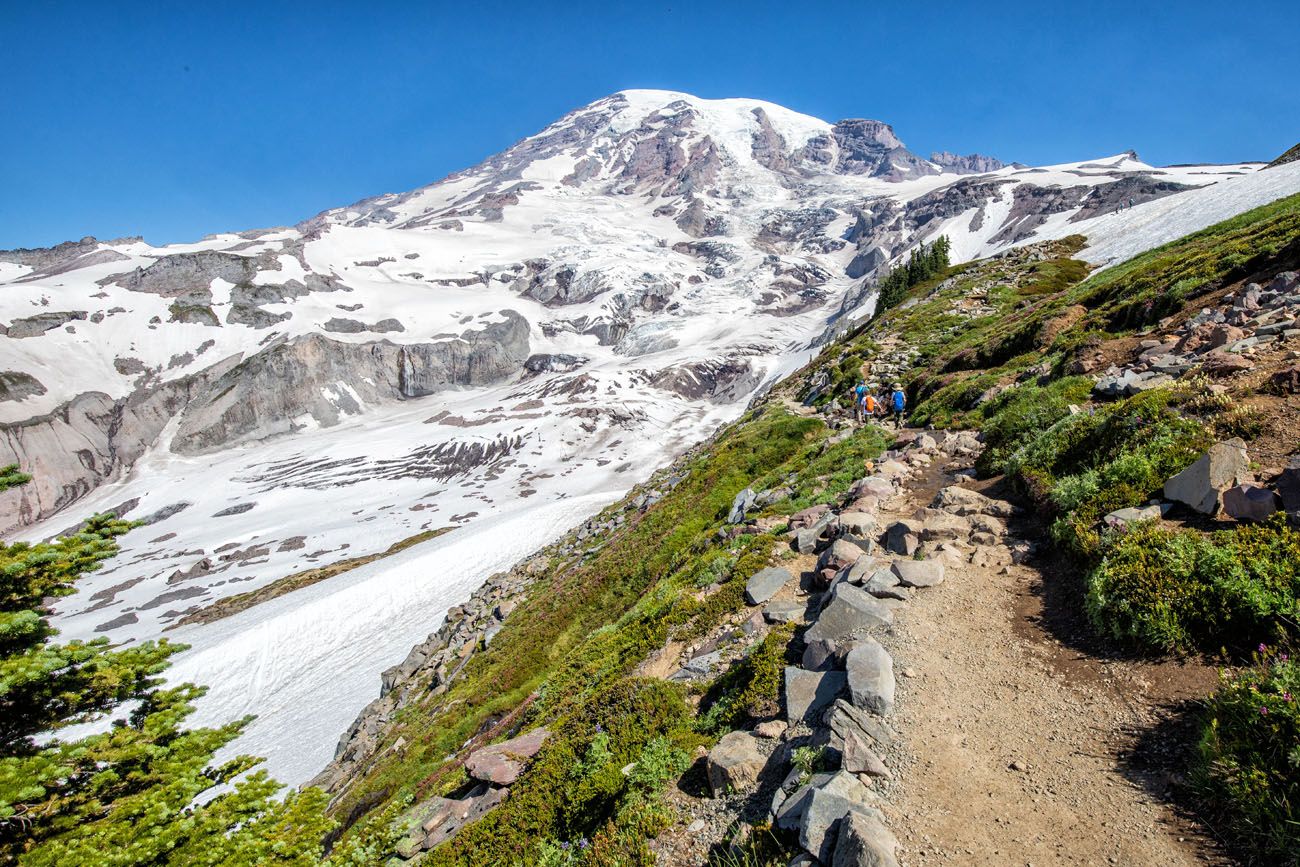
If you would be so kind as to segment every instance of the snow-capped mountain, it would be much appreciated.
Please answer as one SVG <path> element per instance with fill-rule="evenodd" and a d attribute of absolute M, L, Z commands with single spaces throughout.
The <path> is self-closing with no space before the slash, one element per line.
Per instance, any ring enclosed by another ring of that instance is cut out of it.
<path fill-rule="evenodd" d="M 291 228 L 214 235 L 195 243 L 154 247 L 140 239 L 84 240 L 48 249 L 0 251 L 0 465 L 16 460 L 35 482 L 0 495 L 0 528 L 43 539 L 95 510 L 116 508 L 151 524 L 124 537 L 124 554 L 61 603 L 56 623 L 67 638 L 106 635 L 117 641 L 153 636 L 213 601 L 309 568 L 376 551 L 424 530 L 456 526 L 455 533 L 212 624 L 183 626 L 175 636 L 194 645 L 172 674 L 212 685 L 198 722 L 260 713 L 239 748 L 271 755 L 271 771 L 292 782 L 307 778 L 327 760 L 334 739 L 376 689 L 378 673 L 436 627 L 445 609 L 477 585 L 616 497 L 676 453 L 739 413 L 755 390 L 801 363 L 818 334 L 871 310 L 870 278 L 920 242 L 946 233 L 959 260 L 981 256 L 1014 244 L 1078 232 L 1113 239 L 1084 253 L 1098 263 L 1189 231 L 1176 203 L 1187 199 L 1201 226 L 1300 188 L 1300 172 L 1251 164 L 1156 169 L 1129 154 L 1038 169 L 945 152 L 921 159 L 878 120 L 826 122 L 752 99 L 707 100 L 663 91 L 626 91 L 585 106 L 493 158 L 429 186 L 324 212 Z"/>

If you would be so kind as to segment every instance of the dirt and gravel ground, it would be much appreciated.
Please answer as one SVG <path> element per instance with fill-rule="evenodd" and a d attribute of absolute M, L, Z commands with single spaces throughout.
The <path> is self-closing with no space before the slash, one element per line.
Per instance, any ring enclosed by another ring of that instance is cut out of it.
<path fill-rule="evenodd" d="M 1217 672 L 1204 664 L 1110 659 L 1093 648 L 1069 582 L 1076 580 L 1055 563 L 1030 560 L 1023 565 L 994 566 L 950 565 L 946 583 L 914 599 L 897 627 L 891 647 L 901 678 L 896 726 L 908 743 L 908 757 L 888 801 L 904 867 L 931 865 L 1182 865 L 1231 863 L 1194 823 L 1177 814 L 1166 797 L 1185 755 L 1187 731 L 1179 729 L 1177 709 L 1213 690 Z M 938 484 L 932 473 L 897 510 L 900 514 L 928 503 Z"/>

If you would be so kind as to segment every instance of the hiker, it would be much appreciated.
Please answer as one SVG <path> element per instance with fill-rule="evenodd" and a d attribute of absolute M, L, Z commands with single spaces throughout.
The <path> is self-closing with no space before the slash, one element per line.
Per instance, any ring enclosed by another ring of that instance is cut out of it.
<path fill-rule="evenodd" d="M 853 402 L 856 421 L 860 423 L 864 421 L 864 400 L 868 393 L 867 386 L 865 380 L 861 380 L 854 390 L 854 398 Z"/>
<path fill-rule="evenodd" d="M 893 387 L 893 391 L 890 398 L 890 405 L 892 412 L 896 429 L 901 429 L 904 421 L 904 414 L 906 406 L 906 397 L 902 389 L 901 383 L 894 383 Z"/>
<path fill-rule="evenodd" d="M 864 421 L 874 419 L 877 414 L 878 408 L 878 402 L 869 388 L 865 393 L 862 399 L 862 416 Z"/>

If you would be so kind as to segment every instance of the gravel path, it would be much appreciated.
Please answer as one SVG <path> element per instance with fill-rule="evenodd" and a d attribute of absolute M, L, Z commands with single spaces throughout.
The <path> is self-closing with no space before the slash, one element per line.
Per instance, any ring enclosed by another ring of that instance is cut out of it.
<path fill-rule="evenodd" d="M 910 750 L 888 803 L 901 843 L 900 860 L 905 867 L 928 865 L 1183 865 L 1228 863 L 1192 824 L 1173 814 L 1157 793 L 1170 784 L 1158 772 L 1134 771 L 1123 759 L 1141 732 L 1148 731 L 1161 719 L 1161 708 L 1213 690 L 1214 672 L 1202 666 L 1103 660 L 1057 640 L 1043 614 L 1044 582 L 1053 580 L 1024 565 L 978 567 L 954 557 L 944 584 L 914 598 L 889 647 L 903 676 L 896 723 Z M 899 511 L 925 505 L 941 481 L 931 472 Z"/>

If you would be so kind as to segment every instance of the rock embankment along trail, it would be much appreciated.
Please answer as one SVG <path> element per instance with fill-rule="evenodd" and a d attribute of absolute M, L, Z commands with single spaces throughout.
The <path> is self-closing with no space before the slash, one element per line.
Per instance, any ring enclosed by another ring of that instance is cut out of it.
<path fill-rule="evenodd" d="M 1216 675 L 1204 666 L 1101 658 L 1075 643 L 1043 602 L 1071 577 L 1039 571 L 1031 520 L 970 472 L 981 445 L 971 433 L 907 431 L 837 507 L 820 506 L 789 516 L 791 547 L 800 553 L 751 578 L 745 613 L 753 627 L 792 620 L 799 624 L 783 675 L 780 716 L 723 737 L 704 762 L 708 788 L 673 798 L 681 823 L 656 842 L 659 865 L 699 864 L 766 822 L 797 836 L 806 865 L 1180 865 L 1227 863 L 1213 843 L 1161 799 L 1170 773 L 1136 760 L 1138 735 L 1156 729 L 1162 708 L 1207 692 Z M 667 648 L 654 673 L 675 678 L 667 658 L 691 658 L 693 648 Z M 800 768 L 800 748 L 821 750 L 816 768 Z"/>

